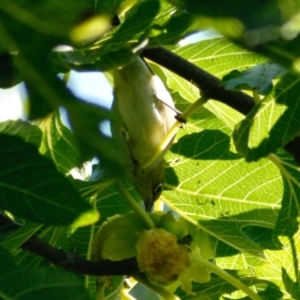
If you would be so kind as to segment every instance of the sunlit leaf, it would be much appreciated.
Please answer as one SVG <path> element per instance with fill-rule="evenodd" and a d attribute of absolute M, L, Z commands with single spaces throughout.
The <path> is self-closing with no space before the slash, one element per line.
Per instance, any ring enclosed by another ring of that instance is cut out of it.
<path fill-rule="evenodd" d="M 264 62 L 265 58 L 241 48 L 235 45 L 229 41 L 223 38 L 213 38 L 175 49 L 175 53 L 187 59 L 191 62 L 219 78 L 220 78 L 232 71 L 238 69 L 243 70 L 246 68 L 251 68 L 256 64 Z M 190 82 L 184 80 L 175 74 L 164 69 L 164 73 L 166 74 L 168 87 L 177 92 L 185 99 L 192 103 L 199 98 L 199 90 Z M 228 126 L 233 129 L 238 120 L 239 120 L 243 117 L 240 113 L 225 105 L 222 105 L 209 100 L 205 106 Z"/>
<path fill-rule="evenodd" d="M 180 215 L 216 238 L 242 251 L 262 256 L 261 248 L 256 244 L 248 239 L 242 232 L 242 228 L 249 225 L 270 228 L 274 227 L 280 207 L 280 201 L 282 194 L 282 184 L 279 172 L 269 161 L 265 160 L 249 164 L 245 162 L 241 156 L 230 151 L 230 137 L 225 133 L 229 131 L 224 124 L 216 119 L 204 120 L 198 120 L 197 124 L 187 124 L 184 135 L 171 149 L 172 154 L 166 155 L 170 166 L 167 170 L 167 188 L 171 190 L 163 193 L 163 201 Z M 202 130 L 202 122 L 210 125 L 211 129 Z"/>
<path fill-rule="evenodd" d="M 81 156 L 77 142 L 71 130 L 64 125 L 58 112 L 57 112 L 41 122 L 40 126 L 43 130 L 43 140 L 42 144 L 40 148 L 41 153 L 52 160 L 60 171 L 65 174 L 69 172 L 72 168 L 80 166 L 83 162 L 82 156 Z"/>
<path fill-rule="evenodd" d="M 278 148 L 282 147 L 299 134 L 300 128 L 299 116 L 300 112 L 299 97 L 298 91 L 300 86 L 299 77 L 292 74 L 286 74 L 279 82 L 276 86 L 274 92 L 269 95 L 263 100 L 248 114 L 246 118 L 239 123 L 234 133 L 234 139 L 237 150 L 244 155 L 247 161 L 255 161 L 262 157 L 264 157 L 271 153 L 275 153 Z"/>
<path fill-rule="evenodd" d="M 181 290 L 176 291 L 176 294 L 180 296 L 182 300 L 202 300 L 219 299 L 224 294 L 229 294 L 235 291 L 237 289 L 227 282 L 217 276 L 213 276 L 210 282 L 202 284 L 195 284 L 193 290 L 196 293 L 193 295 L 187 295 Z M 234 274 L 234 276 L 239 278 L 240 281 L 247 285 L 254 285 L 256 284 L 265 286 L 267 288 L 258 294 L 261 296 L 267 296 L 269 300 L 278 300 L 283 295 L 278 288 L 278 287 L 270 282 L 264 280 L 253 278 L 238 276 L 238 274 Z"/>
<path fill-rule="evenodd" d="M 146 47 L 165 46 L 186 59 L 219 78 L 229 73 L 230 79 L 224 84 L 231 89 L 247 89 L 253 91 L 257 105 L 246 117 L 223 103 L 209 99 L 204 107 L 193 113 L 179 131 L 170 150 L 166 156 L 166 185 L 160 200 L 167 204 L 181 223 L 179 229 L 169 225 L 164 229 L 180 237 L 179 241 L 228 272 L 253 289 L 263 300 L 299 299 L 299 192 L 300 183 L 299 168 L 288 154 L 280 149 L 300 134 L 299 83 L 300 58 L 299 0 L 278 1 L 234 0 L 230 2 L 194 0 L 102 0 L 68 1 L 47 0 L 32 2 L 25 0 L 0 1 L 0 85 L 5 88 L 23 79 L 28 93 L 29 118 L 49 118 L 39 123 L 44 136 L 41 144 L 41 130 L 28 122 L 8 121 L 0 124 L 0 207 L 13 223 L 0 222 L 0 243 L 6 249 L 0 251 L 0 299 L 88 299 L 83 283 L 93 299 L 95 292 L 95 277 L 75 275 L 56 269 L 42 257 L 22 250 L 22 244 L 34 234 L 52 246 L 75 252 L 87 259 L 92 259 L 91 246 L 95 232 L 107 219 L 117 214 L 129 216 L 133 214 L 114 186 L 116 179 L 122 179 L 127 190 L 140 204 L 142 200 L 131 184 L 126 182 L 122 155 L 126 142 L 112 139 L 101 131 L 101 121 L 121 121 L 103 107 L 81 101 L 72 94 L 57 74 L 73 70 L 106 71 L 126 65 Z M 193 284 L 194 295 L 188 295 L 180 290 L 175 291 L 182 299 L 216 300 L 223 299 L 250 299 L 247 295 L 212 273 L 210 281 L 204 284 Z M 189 82 L 155 65 L 156 70 L 171 91 L 178 110 L 183 111 L 200 97 L 201 91 Z M 112 250 L 115 257 L 123 258 L 127 249 L 134 251 L 137 225 L 132 216 L 131 232 L 127 233 L 124 225 L 119 233 L 110 228 L 108 238 L 114 246 Z M 87 183 L 63 177 L 73 168 L 81 164 L 81 154 L 86 158 L 99 157 L 98 168 Z M 176 43 L 190 32 L 213 28 L 223 34 L 226 38 L 214 38 L 183 47 Z M 106 300 L 119 300 L 124 277 L 105 278 L 104 296 Z M 72 128 L 67 130 L 56 115 L 50 114 L 61 106 L 67 111 Z M 289 71 L 284 76 L 273 62 L 282 64 Z M 298 154 L 299 150 L 292 144 L 288 151 Z M 100 213 L 101 219 L 91 226 L 79 227 L 95 222 Z M 147 299 L 139 291 L 136 299 Z M 268 96 L 260 101 L 257 93 Z M 128 248 L 122 250 L 122 242 L 127 242 Z M 10 250 L 15 260 L 4 250 Z"/>
<path fill-rule="evenodd" d="M 266 250 L 265 253 L 267 259 L 267 263 L 261 265 L 254 268 L 256 276 L 262 279 L 272 279 L 272 282 L 278 286 L 283 291 L 286 296 L 288 296 L 284 286 L 289 282 L 286 288 L 287 291 L 291 293 L 293 288 L 295 293 L 294 296 L 298 293 L 296 286 L 292 287 L 291 281 L 295 282 L 298 280 L 295 276 L 295 274 L 298 274 L 299 266 L 297 259 L 297 253 L 299 253 L 299 230 L 292 239 L 286 238 L 280 238 L 281 243 L 282 241 L 283 246 L 281 250 L 274 251 L 270 250 Z M 251 265 L 251 260 L 248 260 L 249 268 Z M 297 297 L 293 298 L 291 299 L 297 299 Z M 286 270 L 282 270 L 283 267 Z"/>

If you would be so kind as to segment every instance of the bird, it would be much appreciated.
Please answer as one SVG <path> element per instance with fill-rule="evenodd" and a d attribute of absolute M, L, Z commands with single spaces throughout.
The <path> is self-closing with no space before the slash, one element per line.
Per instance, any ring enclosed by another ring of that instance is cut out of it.
<path fill-rule="evenodd" d="M 141 197 L 144 203 L 146 211 L 151 211 L 154 203 L 159 197 L 162 192 L 165 179 L 164 156 L 172 144 L 173 139 L 151 164 L 141 171 L 140 166 L 152 156 L 166 135 L 168 131 L 176 121 L 177 112 L 174 105 L 173 99 L 161 80 L 152 70 L 143 58 L 137 55 L 128 65 L 113 70 L 114 94 L 114 98 L 112 108 L 121 120 L 116 127 L 112 124 L 112 134 L 124 140 L 127 148 L 123 152 L 126 167 L 130 178 L 135 188 Z"/>

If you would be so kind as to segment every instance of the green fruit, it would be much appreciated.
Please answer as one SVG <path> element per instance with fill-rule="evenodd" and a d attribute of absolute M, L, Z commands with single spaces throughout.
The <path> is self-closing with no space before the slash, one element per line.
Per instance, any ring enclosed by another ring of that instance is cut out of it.
<path fill-rule="evenodd" d="M 141 231 L 138 236 L 138 241 L 136 247 L 138 264 L 140 271 L 145 273 L 148 279 L 152 284 L 159 285 L 168 285 L 177 280 L 187 269 L 191 261 L 189 247 L 185 245 L 179 245 L 177 242 L 177 238 L 174 234 L 170 233 L 163 229 L 156 228 L 154 229 Z"/>
<path fill-rule="evenodd" d="M 136 255 L 136 251 L 135 246 L 137 242 L 137 233 L 145 229 L 144 223 L 140 219 L 135 213 L 131 212 L 131 213 L 124 215 L 116 215 L 108 219 L 99 229 L 94 238 L 92 247 L 93 259 L 99 261 L 99 260 L 108 259 L 114 261 L 118 261 L 133 257 Z"/>

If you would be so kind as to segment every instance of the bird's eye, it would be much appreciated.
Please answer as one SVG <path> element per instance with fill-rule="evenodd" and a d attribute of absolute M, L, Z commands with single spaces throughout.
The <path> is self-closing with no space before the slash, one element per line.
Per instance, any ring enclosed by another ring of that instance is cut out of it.
<path fill-rule="evenodd" d="M 164 184 L 160 183 L 155 186 L 153 192 L 155 201 L 157 199 L 158 199 L 161 194 L 163 190 L 163 185 Z"/>

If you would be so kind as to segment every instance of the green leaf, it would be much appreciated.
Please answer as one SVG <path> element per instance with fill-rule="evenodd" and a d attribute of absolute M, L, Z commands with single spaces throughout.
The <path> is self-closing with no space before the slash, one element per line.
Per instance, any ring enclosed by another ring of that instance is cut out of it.
<path fill-rule="evenodd" d="M 107 184 L 105 181 L 104 188 L 102 182 L 95 182 L 88 187 L 92 192 L 92 200 L 96 202 L 95 205 L 100 213 L 101 217 L 99 221 L 91 226 L 80 227 L 73 231 L 71 236 L 67 241 L 66 249 L 71 249 L 76 246 L 76 252 L 88 259 L 92 259 L 91 254 L 91 247 L 94 235 L 98 229 L 108 218 L 117 214 L 123 215 L 129 212 L 130 208 L 126 205 L 124 200 L 119 195 L 115 187 L 112 183 Z M 120 292 L 121 286 L 122 288 L 123 276 L 112 277 L 112 286 L 106 287 L 105 290 L 105 294 L 107 298 L 116 300 Z M 86 276 L 86 282 L 88 282 L 88 288 L 91 295 L 94 295 L 96 280 L 94 276 Z M 82 192 L 90 193 L 84 189 Z M 129 188 L 132 189 L 132 184 Z M 135 192 L 135 197 L 138 195 Z"/>
<path fill-rule="evenodd" d="M 266 1 L 262 4 L 259 0 L 254 1 L 248 0 L 243 2 L 242 8 L 238 0 L 231 2 L 230 6 L 215 0 L 207 5 L 206 1 L 184 0 L 169 0 L 169 2 L 175 3 L 177 6 L 185 9 L 197 17 L 197 24 L 199 28 L 205 28 L 212 27 L 223 34 L 242 47 L 261 54 L 269 58 L 273 61 L 281 64 L 289 68 L 294 68 L 298 73 L 300 69 L 299 58 L 299 47 L 300 41 L 298 24 L 300 3 L 296 0 L 285 3 L 284 10 L 278 1 Z"/>
<path fill-rule="evenodd" d="M 215 118 L 203 119 L 197 118 L 197 113 L 194 117 L 197 121 L 191 125 L 187 124 L 186 128 L 179 133 L 182 137 L 175 143 L 166 157 L 170 165 L 167 169 L 167 182 L 166 187 L 170 190 L 163 193 L 162 199 L 169 207 L 201 229 L 218 239 L 232 246 L 240 251 L 263 257 L 260 246 L 247 238 L 242 229 L 246 226 L 260 226 L 268 228 L 273 228 L 275 224 L 280 207 L 280 201 L 283 190 L 281 179 L 278 169 L 267 160 L 261 160 L 256 163 L 246 163 L 240 155 L 231 152 L 230 137 L 225 133 L 230 131 L 223 123 Z M 205 130 L 202 128 L 211 128 Z"/>
<path fill-rule="evenodd" d="M 209 1 L 209 6 L 206 0 L 169 0 L 169 2 L 176 4 L 181 8 L 185 9 L 191 13 L 199 16 L 199 22 L 203 21 L 206 26 L 209 19 L 210 21 L 209 25 L 217 27 L 217 29 L 222 30 L 233 35 L 241 34 L 239 30 L 263 28 L 269 26 L 272 28 L 276 25 L 283 24 L 289 16 L 293 15 L 297 9 L 297 1 L 293 1 L 286 3 L 285 12 L 284 14 L 280 5 L 281 4 L 276 1 L 271 0 L 262 2 L 258 0 L 249 0 L 243 1 L 242 7 L 239 0 L 232 0 L 230 4 L 216 0 Z M 230 27 L 230 31 L 226 31 L 226 25 Z M 230 22 L 233 22 L 232 26 L 230 26 Z M 234 28 L 234 23 L 237 26 Z"/>
<path fill-rule="evenodd" d="M 127 12 L 124 20 L 116 29 L 111 31 L 101 42 L 101 40 L 95 45 L 80 50 L 75 49 L 67 51 L 61 51 L 57 50 L 52 53 L 52 57 L 62 66 L 78 70 L 98 70 L 105 71 L 128 64 L 134 56 L 132 49 L 128 46 L 131 40 L 135 43 L 143 35 L 149 31 L 150 26 L 159 10 L 159 1 L 147 0 L 139 1 Z"/>
<path fill-rule="evenodd" d="M 6 250 L 4 250 L 1 246 L 0 248 L 0 255 L 1 267 L 0 280 L 8 273 L 12 271 L 12 268 L 15 268 L 16 266 L 13 258 L 11 254 Z"/>
<path fill-rule="evenodd" d="M 10 88 L 18 83 L 20 80 L 18 77 L 18 73 L 15 66 L 16 62 L 15 61 L 15 56 L 10 54 L 11 53 L 3 52 L 5 53 L 0 53 L 0 88 Z"/>
<path fill-rule="evenodd" d="M 190 14 L 185 11 L 176 11 L 173 6 L 168 6 L 164 3 L 161 7 L 160 13 L 157 17 L 153 26 L 152 37 L 152 43 L 163 44 L 168 45 L 177 43 L 181 39 L 189 33 L 193 32 L 193 24 L 194 18 Z"/>
<path fill-rule="evenodd" d="M 273 86 L 272 81 L 273 79 L 281 76 L 286 73 L 286 69 L 285 69 L 279 65 L 271 63 L 261 64 L 257 65 L 251 69 L 242 72 L 235 70 L 231 72 L 223 77 L 222 81 L 226 89 L 239 90 L 250 90 L 262 95 L 267 95 L 271 91 Z"/>
<path fill-rule="evenodd" d="M 299 251 L 299 230 L 293 238 L 280 237 L 281 248 L 274 251 L 274 249 L 265 249 L 264 252 L 266 260 L 262 261 L 250 255 L 241 253 L 235 253 L 225 248 L 216 254 L 216 264 L 220 267 L 224 269 L 238 270 L 243 272 L 248 269 L 248 274 L 243 274 L 251 277 L 251 275 L 255 274 L 256 278 L 266 282 L 261 286 L 257 286 L 257 291 L 265 290 L 259 293 L 264 299 L 272 299 L 277 300 L 282 299 L 284 294 L 288 299 L 284 286 L 282 268 L 282 267 L 286 268 L 289 277 L 295 282 L 295 274 L 299 268 L 296 256 Z M 275 298 L 269 298 L 271 294 Z M 269 286 L 265 289 L 265 285 Z"/>
<path fill-rule="evenodd" d="M 35 222 L 56 225 L 65 225 L 70 224 L 80 217 L 82 222 L 88 223 L 95 221 L 97 214 L 91 210 L 91 206 L 80 197 L 78 193 L 66 178 L 58 172 L 52 162 L 38 153 L 37 149 L 33 146 L 24 142 L 21 138 L 0 134 L 0 141 L 1 146 L 0 155 L 0 186 L 2 196 L 0 200 L 1 209 L 7 210 L 18 216 Z"/>
<path fill-rule="evenodd" d="M 297 282 L 295 282 L 290 278 L 285 268 L 282 268 L 282 279 L 286 289 L 293 298 L 294 299 L 298 299 L 300 296 L 300 291 L 298 279 Z"/>
<path fill-rule="evenodd" d="M 233 293 L 237 289 L 229 283 L 215 275 L 213 275 L 210 281 L 206 283 L 198 284 L 198 283 L 193 285 L 193 291 L 196 293 L 193 295 L 189 295 L 185 294 L 182 290 L 178 289 L 175 293 L 183 300 L 211 300 L 209 299 L 217 300 L 221 299 L 220 296 L 227 294 Z M 257 293 L 261 296 L 267 296 L 267 298 L 262 299 L 274 300 L 278 300 L 284 294 L 271 282 L 251 277 L 245 277 L 239 276 L 238 272 L 233 272 L 229 270 L 225 270 L 230 273 L 231 273 L 247 286 L 258 285 L 262 285 L 267 287 L 264 291 Z"/>
<path fill-rule="evenodd" d="M 56 0 L 49 0 L 32 3 L 25 0 L 19 1 L 13 0 L 7 5 L 2 1 L 0 1 L 0 20 L 1 18 L 0 30 L 2 38 L 0 43 L 0 47 L 4 49 L 8 52 L 16 51 L 18 54 L 16 67 L 24 79 L 29 96 L 29 114 L 31 118 L 37 118 L 44 117 L 55 108 L 63 103 L 68 93 L 65 87 L 59 88 L 59 81 L 56 77 L 56 73 L 51 62 L 48 58 L 51 49 L 60 44 L 65 44 L 69 42 L 69 33 L 72 28 L 90 8 L 81 0 L 69 1 L 69 6 Z"/>
<path fill-rule="evenodd" d="M 27 222 L 26 224 L 17 230 L 14 231 L 6 237 L 6 238 L 1 244 L 4 248 L 12 252 L 15 251 L 20 248 L 22 244 L 38 231 L 41 227 L 41 225 L 38 225 L 34 223 Z"/>
<path fill-rule="evenodd" d="M 86 47 L 82 49 L 75 49 L 67 51 L 54 51 L 52 54 L 53 58 L 62 66 L 78 70 L 98 70 L 105 71 L 128 64 L 134 56 L 135 51 L 130 48 L 137 46 L 136 44 L 143 41 L 150 34 L 151 24 L 158 13 L 160 4 L 158 0 L 142 0 L 144 1 L 139 1 L 127 12 L 123 21 L 120 25 L 110 32 L 101 40 L 89 47 Z M 130 43 L 134 45 L 129 47 Z"/>
<path fill-rule="evenodd" d="M 300 124 L 298 116 L 300 114 L 299 97 L 299 92 L 300 84 L 299 77 L 292 74 L 288 73 L 279 81 L 275 88 L 274 92 L 269 95 L 257 105 L 254 108 L 247 116 L 247 117 L 238 124 L 233 135 L 234 140 L 237 150 L 242 153 L 247 161 L 255 161 L 272 153 L 276 153 L 277 149 L 282 147 L 299 134 L 300 130 Z"/>
<path fill-rule="evenodd" d="M 40 152 L 48 158 L 52 159 L 59 171 L 66 174 L 75 167 L 81 166 L 83 162 L 77 143 L 73 133 L 62 122 L 59 112 L 58 111 L 52 115 L 48 118 L 42 122 L 41 126 L 43 129 L 43 140 L 42 144 L 40 148 Z"/>
<path fill-rule="evenodd" d="M 0 247 L 0 261 L 1 269 L 0 282 L 1 298 L 6 299 L 17 299 L 21 300 L 36 299 L 71 299 L 86 300 L 90 299 L 84 285 L 78 280 L 74 274 L 66 271 L 50 269 L 24 269 L 15 265 L 11 255 Z"/>
<path fill-rule="evenodd" d="M 37 147 L 39 147 L 41 143 L 42 139 L 42 133 L 38 126 L 29 123 L 21 120 L 11 121 L 10 119 L 9 121 L 1 122 L 0 125 L 0 132 L 4 134 L 8 134 L 14 136 L 18 136 L 22 138 L 25 142 L 35 145 Z"/>
<path fill-rule="evenodd" d="M 284 237 L 280 237 L 280 241 L 283 245 L 282 249 L 275 251 L 269 250 L 265 250 L 265 254 L 267 259 L 267 262 L 263 264 L 254 266 L 250 259 L 247 259 L 249 268 L 251 265 L 254 269 L 256 276 L 261 279 L 270 280 L 280 288 L 282 292 L 286 294 L 285 289 L 291 294 L 292 289 L 296 292 L 298 288 L 294 285 L 292 288 L 292 281 L 298 285 L 298 278 L 296 278 L 299 268 L 299 263 L 297 259 L 297 253 L 299 253 L 299 230 L 293 238 Z M 285 298 L 290 299 L 287 294 Z M 292 299 L 298 299 L 296 297 Z"/>
<path fill-rule="evenodd" d="M 299 31 L 298 26 L 295 26 L 299 17 L 298 13 L 291 18 L 288 22 L 276 30 L 282 33 L 282 35 L 274 37 L 271 41 L 267 41 L 264 44 L 264 36 L 261 41 L 259 40 L 256 42 L 263 43 L 262 45 L 255 45 L 256 47 L 251 46 L 251 40 L 257 32 L 255 31 L 250 34 L 247 38 L 246 43 L 242 42 L 239 42 L 240 45 L 246 48 L 251 48 L 255 51 L 267 57 L 273 61 L 282 65 L 288 68 L 293 68 L 298 74 L 300 70 L 299 57 L 300 52 L 299 49 L 300 42 Z M 264 33 L 258 31 L 258 36 Z M 283 28 L 287 26 L 287 30 Z M 291 29 L 291 32 L 288 31 Z M 284 33 L 285 30 L 287 33 Z"/>
<path fill-rule="evenodd" d="M 60 248 L 66 251 L 73 251 L 76 245 L 70 245 L 69 242 L 70 235 L 72 232 L 73 228 L 66 226 L 49 226 L 33 223 L 26 221 L 24 225 L 20 228 L 12 233 L 5 239 L 3 243 L 3 247 L 11 252 L 14 256 L 15 262 L 20 266 L 26 268 L 47 268 L 52 267 L 51 263 L 42 257 L 27 251 L 23 251 L 20 247 L 23 243 L 27 241 L 32 235 L 36 235 L 40 239 L 56 248 Z"/>
<path fill-rule="evenodd" d="M 232 71 L 237 69 L 237 65 L 242 69 L 253 67 L 253 66 L 266 60 L 263 57 L 243 49 L 237 46 L 231 42 L 223 38 L 214 38 L 212 39 L 202 41 L 176 49 L 174 52 L 187 60 L 219 78 L 220 78 Z M 168 86 L 172 89 L 179 92 L 182 97 L 190 102 L 194 102 L 199 96 L 199 92 L 197 88 L 173 73 L 164 70 L 166 74 Z"/>
<path fill-rule="evenodd" d="M 126 205 L 124 200 L 120 197 L 114 185 L 111 184 L 105 188 L 100 190 L 97 182 L 95 182 L 94 189 L 94 193 L 92 197 L 93 201 L 96 201 L 97 209 L 100 213 L 101 217 L 99 221 L 91 227 L 86 226 L 86 227 L 77 228 L 75 232 L 71 236 L 70 243 L 70 247 L 76 245 L 77 252 L 84 256 L 88 255 L 89 250 L 88 250 L 92 242 L 93 237 L 97 230 L 108 218 L 117 214 L 123 215 L 129 212 L 130 208 Z M 132 189 L 132 184 L 129 188 Z M 93 186 L 90 187 L 93 188 Z"/>
<path fill-rule="evenodd" d="M 51 53 L 51 56 L 55 62 L 64 67 L 68 70 L 89 71 L 107 71 L 120 66 L 128 64 L 134 56 L 131 49 L 126 46 L 122 45 L 123 46 L 116 50 L 112 50 L 104 48 L 93 47 L 84 51 L 76 49 L 65 51 L 56 50 Z"/>
<path fill-rule="evenodd" d="M 26 0 L 14 0 L 6 5 L 2 0 L 0 4 L 0 12 L 5 16 L 2 20 L 7 21 L 9 16 L 11 21 L 10 25 L 8 21 L 6 25 L 12 28 L 16 34 L 21 35 L 25 30 L 32 29 L 42 33 L 46 35 L 58 37 L 63 37 L 68 35 L 69 31 L 76 22 L 82 17 L 82 13 L 89 8 L 92 7 L 79 0 L 69 1 L 68 5 L 56 0 L 48 0 L 40 2 L 30 3 Z M 14 26 L 14 22 L 22 24 L 23 30 Z M 28 45 L 26 46 L 30 47 L 33 45 Z M 24 45 L 25 41 L 23 41 Z"/>
<path fill-rule="evenodd" d="M 131 213 L 122 216 L 116 215 L 108 219 L 101 227 L 97 233 L 94 238 L 93 245 L 94 258 L 97 260 L 108 259 L 114 261 L 119 261 L 136 256 L 136 251 L 135 246 L 137 242 L 137 233 L 145 229 L 145 227 L 142 221 L 135 213 Z"/>
<path fill-rule="evenodd" d="M 91 2 L 90 6 L 94 8 L 95 12 L 99 13 L 100 14 L 104 14 L 108 15 L 112 17 L 117 13 L 117 10 L 124 1 L 122 0 L 101 0 L 100 2 L 93 0 L 89 0 L 90 4 Z"/>
<path fill-rule="evenodd" d="M 138 238 L 138 233 L 144 230 L 148 229 L 141 218 L 135 212 L 131 212 L 124 215 L 115 215 L 109 218 L 102 225 L 94 237 L 93 246 L 94 258 L 97 260 L 108 259 L 114 261 L 119 261 L 136 256 L 136 248 L 135 248 Z M 148 214 L 153 221 L 157 228 L 161 228 L 174 235 L 176 235 L 178 239 L 182 238 L 188 233 L 182 221 L 180 224 L 176 221 L 171 212 L 167 213 L 161 213 L 160 212 Z"/>
<path fill-rule="evenodd" d="M 284 191 L 282 201 L 282 207 L 279 214 L 274 231 L 274 235 L 285 235 L 292 238 L 297 231 L 298 231 L 299 225 L 298 219 L 300 215 L 300 175 L 299 168 L 291 158 L 291 157 L 283 153 L 282 152 L 280 156 L 272 155 L 269 156 L 270 160 L 278 167 L 281 173 L 283 179 L 284 187 Z"/>
<path fill-rule="evenodd" d="M 112 35 L 111 38 L 102 44 L 102 47 L 108 47 L 112 50 L 116 50 L 134 38 L 137 39 L 146 32 L 147 33 L 151 27 L 152 22 L 159 11 L 160 3 L 158 0 L 143 0 L 137 2 L 126 14 L 124 21 L 120 24 Z"/>
<path fill-rule="evenodd" d="M 243 49 L 229 41 L 223 38 L 213 38 L 182 47 L 178 48 L 174 52 L 210 73 L 220 78 L 232 71 L 237 69 L 237 65 L 242 70 L 246 68 L 250 68 L 257 64 L 265 61 L 264 57 Z M 166 82 L 168 87 L 174 91 L 177 91 L 181 97 L 191 103 L 195 102 L 199 97 L 199 89 L 193 85 L 172 72 L 162 69 L 166 76 Z M 204 106 L 212 112 L 212 113 L 226 124 L 229 128 L 233 129 L 237 122 L 242 119 L 242 115 L 233 109 L 221 103 L 209 100 Z"/>

